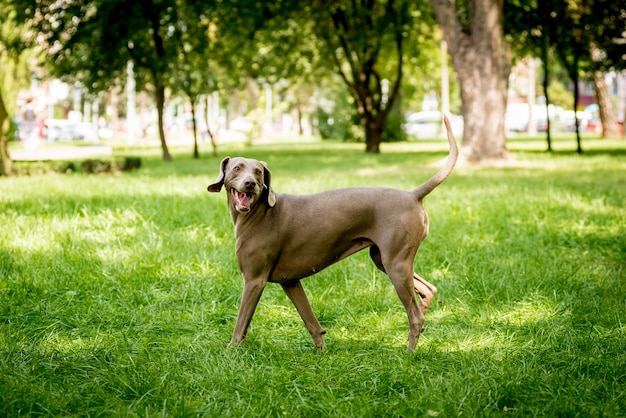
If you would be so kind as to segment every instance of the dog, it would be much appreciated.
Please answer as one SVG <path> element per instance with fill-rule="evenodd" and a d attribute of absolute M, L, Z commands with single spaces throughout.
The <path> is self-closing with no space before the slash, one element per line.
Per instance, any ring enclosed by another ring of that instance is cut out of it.
<path fill-rule="evenodd" d="M 450 151 L 440 171 L 425 183 L 411 192 L 388 188 L 354 188 L 336 189 L 308 195 L 276 194 L 271 185 L 271 174 L 266 163 L 252 159 L 227 157 L 221 160 L 218 178 L 206 188 L 211 192 L 227 191 L 228 208 L 235 230 L 237 260 L 244 279 L 243 295 L 236 323 L 229 346 L 237 346 L 243 341 L 264 288 L 268 282 L 279 283 L 298 311 L 317 348 L 323 350 L 325 346 L 323 336 L 326 332 L 315 316 L 301 284 L 301 279 L 314 274 L 354 253 L 367 248 L 376 267 L 388 275 L 406 311 L 409 323 L 408 350 L 414 350 L 424 325 L 425 314 L 437 291 L 436 287 L 413 272 L 413 264 L 419 246 L 428 234 L 428 218 L 421 201 L 450 175 L 458 159 L 458 149 L 448 118 L 444 117 Z M 419 304 L 414 292 L 419 294 Z"/>

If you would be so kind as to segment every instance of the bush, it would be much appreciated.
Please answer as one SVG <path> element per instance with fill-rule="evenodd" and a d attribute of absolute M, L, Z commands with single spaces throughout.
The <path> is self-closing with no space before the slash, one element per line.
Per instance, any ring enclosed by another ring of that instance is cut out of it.
<path fill-rule="evenodd" d="M 382 140 L 384 142 L 399 142 L 407 140 L 407 136 L 402 126 L 404 122 L 404 117 L 401 112 L 396 112 L 392 110 L 388 116 L 386 122 L 383 133 Z"/>
<path fill-rule="evenodd" d="M 360 117 L 355 110 L 353 103 L 347 98 L 342 98 L 326 108 L 322 106 L 318 106 L 314 114 L 316 122 L 316 127 L 322 139 L 340 139 L 349 142 L 365 142 L 365 133 L 360 121 Z M 399 108 L 399 102 L 396 102 L 386 121 L 382 137 L 382 142 L 395 142 L 408 140 L 402 126 L 404 118 Z"/>
<path fill-rule="evenodd" d="M 14 162 L 14 170 L 17 175 L 38 175 L 50 173 L 58 173 L 63 174 L 76 172 L 78 169 L 85 174 L 102 174 L 136 170 L 141 167 L 141 158 L 137 157 L 122 157 L 124 158 L 107 160 L 91 159 L 85 160 L 79 164 L 69 161 L 46 161 Z"/>

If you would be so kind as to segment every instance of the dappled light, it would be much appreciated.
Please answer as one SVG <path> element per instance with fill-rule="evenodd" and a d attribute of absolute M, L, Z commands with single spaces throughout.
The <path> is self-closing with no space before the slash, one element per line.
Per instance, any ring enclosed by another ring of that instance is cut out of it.
<path fill-rule="evenodd" d="M 245 415 L 253 411 L 269 415 L 331 415 L 338 410 L 347 415 L 498 414 L 505 410 L 546 416 L 583 410 L 614 415 L 622 410 L 626 334 L 624 268 L 626 197 L 618 185 L 624 182 L 621 158 L 608 151 L 584 159 L 567 153 L 548 156 L 520 151 L 515 158 L 533 165 L 500 169 L 459 169 L 424 201 L 430 220 L 430 234 L 420 247 L 413 269 L 438 288 L 415 353 L 406 353 L 407 318 L 389 279 L 374 267 L 365 250 L 303 281 L 303 286 L 326 333 L 327 351 L 318 354 L 302 321 L 280 286 L 267 285 L 245 342 L 238 348 L 226 349 L 236 318 L 243 283 L 234 253 L 235 242 L 223 195 L 207 194 L 206 187 L 214 179 L 219 158 L 176 160 L 170 165 L 161 164 L 157 155 L 144 155 L 142 170 L 117 176 L 80 174 L 19 177 L 0 182 L 0 222 L 5 226 L 0 241 L 0 359 L 1 411 L 39 411 L 39 404 L 60 415 L 63 411 L 177 413 L 192 410 L 200 414 Z M 312 147 L 252 146 L 244 154 L 269 162 L 277 192 L 303 193 L 347 186 L 384 186 L 410 190 L 433 174 L 431 164 L 445 155 L 445 144 L 434 142 L 388 145 L 386 153 L 374 156 L 360 153 L 356 144 L 329 143 Z M 235 156 L 242 151 L 235 145 L 224 152 Z"/>
<path fill-rule="evenodd" d="M 625 416 L 626 410 L 626 63 L 626 11 L 623 1 L 609 0 L 339 0 L 333 1 L 183 0 L 1 0 L 0 5 L 0 416 L 283 417 Z M 454 171 L 422 203 L 429 217 L 407 215 L 423 197 L 388 190 L 415 190 L 442 168 L 455 144 L 460 148 Z M 227 156 L 257 159 L 251 176 L 235 188 L 214 180 Z M 289 209 L 284 194 L 311 194 L 339 188 L 361 188 L 332 192 L 333 209 L 302 197 Z M 301 285 L 268 283 L 256 305 L 262 275 L 278 281 L 313 272 Z M 281 221 L 296 212 L 307 216 L 287 239 Z M 258 211 L 252 191 L 268 198 L 265 212 Z M 320 239 L 322 231 L 338 231 L 333 239 Z M 418 290 L 427 280 L 438 289 Z M 412 277 L 407 275 L 417 245 Z M 271 262 L 275 252 L 288 262 Z M 351 216 L 333 216 L 350 207 Z"/>

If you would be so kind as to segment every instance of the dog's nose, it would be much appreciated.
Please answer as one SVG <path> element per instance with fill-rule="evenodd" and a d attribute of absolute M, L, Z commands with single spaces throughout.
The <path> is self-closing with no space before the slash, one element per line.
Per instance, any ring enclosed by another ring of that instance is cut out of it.
<path fill-rule="evenodd" d="M 244 182 L 244 186 L 249 190 L 251 190 L 255 188 L 256 186 L 256 181 L 252 178 L 247 178 Z"/>

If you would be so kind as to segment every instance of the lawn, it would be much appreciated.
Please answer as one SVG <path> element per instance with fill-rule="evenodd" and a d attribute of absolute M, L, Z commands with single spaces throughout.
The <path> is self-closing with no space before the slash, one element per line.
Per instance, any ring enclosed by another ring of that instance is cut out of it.
<path fill-rule="evenodd" d="M 214 159 L 206 147 L 201 160 L 190 159 L 191 149 L 174 149 L 175 162 L 163 164 L 153 150 L 123 150 L 119 155 L 140 155 L 144 164 L 140 170 L 119 175 L 52 174 L 0 179 L 0 416 L 286 416 L 290 417 L 469 416 L 527 415 L 534 416 L 626 416 L 626 141 L 584 140 L 585 156 L 573 154 L 573 138 L 557 139 L 554 155 L 543 153 L 544 143 L 535 139 L 514 139 L 509 144 L 519 164 L 506 168 L 460 168 L 424 201 L 431 221 L 430 234 L 418 252 L 414 270 L 440 288 L 415 352 L 405 352 L 408 327 L 403 309 L 388 279 L 375 268 L 364 251 L 303 281 L 313 307 L 326 331 L 327 351 L 318 353 L 299 317 L 279 286 L 269 284 L 261 300 L 244 346 L 226 349 L 239 307 L 242 281 L 234 254 L 234 235 L 223 194 L 208 194 L 205 187 L 216 178 L 220 157 L 244 155 L 268 161 L 277 192 L 304 193 L 345 186 L 387 186 L 411 190 L 438 170 L 432 164 L 447 155 L 445 140 L 383 145 L 382 155 L 364 155 L 361 145 L 339 143 L 224 147 Z"/>

